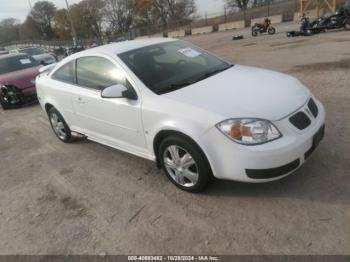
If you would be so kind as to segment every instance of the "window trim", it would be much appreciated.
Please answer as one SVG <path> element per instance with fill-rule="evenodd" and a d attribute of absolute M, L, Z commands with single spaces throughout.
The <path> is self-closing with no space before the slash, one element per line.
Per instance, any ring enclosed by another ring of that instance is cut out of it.
<path fill-rule="evenodd" d="M 67 62 L 61 66 L 59 67 L 55 70 L 54 70 L 50 76 L 50 78 L 56 81 L 61 82 L 68 84 L 76 85 L 77 81 L 76 83 L 76 60 L 74 59 L 75 60 L 71 60 Z M 64 67 L 65 66 L 73 62 L 73 78 L 74 82 L 73 83 L 71 82 L 66 81 L 54 78 L 55 73 Z"/>
<path fill-rule="evenodd" d="M 134 86 L 137 86 L 137 84 L 129 74 L 118 61 L 116 61 L 105 55 L 101 54 L 85 54 L 78 57 L 75 57 L 65 63 L 56 69 L 52 71 L 51 71 L 49 76 L 52 80 L 60 82 L 67 84 L 97 92 L 101 95 L 102 90 L 97 89 L 84 86 L 78 85 L 77 80 L 77 61 L 79 58 L 92 57 L 96 57 L 103 58 L 109 61 L 116 67 L 122 71 L 125 75 L 126 81 L 127 79 L 128 84 L 127 88 L 132 88 L 137 95 L 137 102 L 140 98 L 140 93 L 139 89 Z M 74 62 L 74 83 L 67 82 L 59 80 L 54 79 L 53 76 L 57 71 L 65 65 L 66 65 L 71 62 Z M 118 55 L 117 58 L 119 58 Z"/>
<path fill-rule="evenodd" d="M 101 89 L 83 86 L 84 85 L 79 85 L 77 75 L 77 69 L 78 63 L 77 65 L 78 59 L 84 58 L 95 57 L 104 59 L 108 61 L 119 70 L 123 72 L 125 76 L 125 79 L 127 83 L 126 88 L 128 89 L 132 88 L 137 95 L 138 98 L 139 96 L 139 95 L 135 87 L 134 87 L 129 79 L 128 75 L 124 69 L 118 64 L 112 60 L 106 57 L 97 55 L 85 55 L 87 56 L 83 56 L 75 58 L 75 82 L 76 86 L 87 89 L 92 90 L 94 90 L 100 93 L 102 93 L 102 91 L 106 88 Z"/>

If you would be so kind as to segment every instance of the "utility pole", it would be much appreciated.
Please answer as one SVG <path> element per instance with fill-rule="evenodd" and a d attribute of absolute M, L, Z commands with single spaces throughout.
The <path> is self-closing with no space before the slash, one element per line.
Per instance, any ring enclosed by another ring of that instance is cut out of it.
<path fill-rule="evenodd" d="M 224 18 L 225 24 L 227 21 L 227 10 L 225 6 L 224 8 Z"/>
<path fill-rule="evenodd" d="M 75 29 L 71 15 L 69 6 L 68 1 L 69 0 L 65 0 L 67 8 L 67 11 L 68 17 L 70 21 L 72 34 L 73 42 L 74 46 L 78 45 L 77 44 L 77 38 Z"/>
<path fill-rule="evenodd" d="M 29 8 L 30 6 L 30 12 L 32 9 L 32 5 L 30 0 L 28 0 Z"/>

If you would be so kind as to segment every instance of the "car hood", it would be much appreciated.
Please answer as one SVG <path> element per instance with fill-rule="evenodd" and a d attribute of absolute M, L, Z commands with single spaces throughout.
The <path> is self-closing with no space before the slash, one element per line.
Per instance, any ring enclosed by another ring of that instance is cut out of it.
<path fill-rule="evenodd" d="M 310 91 L 299 81 L 293 77 L 273 71 L 250 67 L 236 65 L 228 70 L 187 87 L 164 95 L 166 97 L 181 103 L 190 105 L 218 115 L 223 118 L 232 118 L 251 117 L 265 119 L 273 121 L 281 119 L 298 109 L 306 102 L 310 95 Z"/>
<path fill-rule="evenodd" d="M 39 68 L 42 66 L 37 66 L 39 67 L 33 67 L 9 73 L 0 75 L 0 85 L 5 84 L 10 84 L 15 86 L 20 89 L 25 89 L 33 86 L 35 85 L 31 81 L 35 80 L 36 77 L 39 73 Z"/>

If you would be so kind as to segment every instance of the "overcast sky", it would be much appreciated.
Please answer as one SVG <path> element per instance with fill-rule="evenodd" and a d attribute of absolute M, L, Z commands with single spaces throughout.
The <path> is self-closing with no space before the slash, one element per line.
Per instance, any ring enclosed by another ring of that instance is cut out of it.
<path fill-rule="evenodd" d="M 24 20 L 29 11 L 29 0 L 0 0 L 0 20 L 9 17 L 19 18 L 22 22 Z M 223 0 L 196 0 L 198 8 L 198 12 L 201 16 L 206 13 L 212 13 L 221 12 L 223 9 Z M 50 0 L 58 7 L 65 7 L 65 0 Z M 79 2 L 81 0 L 67 0 L 71 4 Z M 33 6 L 37 0 L 30 0 Z"/>

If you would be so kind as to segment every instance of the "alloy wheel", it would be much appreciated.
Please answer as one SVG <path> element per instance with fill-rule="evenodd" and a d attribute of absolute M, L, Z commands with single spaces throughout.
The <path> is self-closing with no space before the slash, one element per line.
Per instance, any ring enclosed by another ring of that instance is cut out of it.
<path fill-rule="evenodd" d="M 63 122 L 60 118 L 56 113 L 52 113 L 50 116 L 50 121 L 52 125 L 53 129 L 56 134 L 60 139 L 65 140 L 67 136 Z"/>
<path fill-rule="evenodd" d="M 180 147 L 175 145 L 171 145 L 166 148 L 163 155 L 163 159 L 164 165 L 168 173 L 173 180 L 178 184 L 184 187 L 192 187 L 196 185 L 198 181 L 199 177 L 199 173 L 197 165 L 191 154 L 184 149 Z"/>

